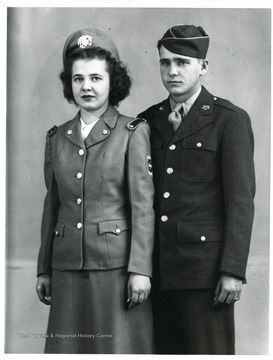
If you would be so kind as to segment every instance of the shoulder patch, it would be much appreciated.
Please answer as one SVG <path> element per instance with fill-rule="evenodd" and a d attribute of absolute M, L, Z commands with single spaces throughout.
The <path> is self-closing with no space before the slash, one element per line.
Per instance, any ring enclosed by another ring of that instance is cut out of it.
<path fill-rule="evenodd" d="M 214 97 L 214 104 L 217 105 L 224 107 L 233 111 L 236 111 L 237 109 L 237 108 L 234 104 L 227 100 L 222 98 L 216 97 Z"/>
<path fill-rule="evenodd" d="M 47 133 L 49 136 L 53 136 L 57 131 L 57 126 L 54 125 Z"/>
<path fill-rule="evenodd" d="M 137 118 L 131 121 L 127 124 L 127 128 L 131 130 L 135 130 L 139 125 L 139 124 L 143 122 L 148 122 L 144 119 L 140 118 Z"/>
<path fill-rule="evenodd" d="M 153 175 L 153 169 L 151 156 L 148 153 L 146 156 L 146 163 L 148 175 L 152 177 Z"/>

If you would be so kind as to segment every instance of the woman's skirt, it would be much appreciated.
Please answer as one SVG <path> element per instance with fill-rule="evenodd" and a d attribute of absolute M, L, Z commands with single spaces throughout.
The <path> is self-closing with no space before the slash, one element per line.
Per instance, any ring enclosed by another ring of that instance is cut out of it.
<path fill-rule="evenodd" d="M 77 353 L 110 354 L 150 354 L 155 353 L 154 347 L 153 322 L 150 298 L 144 303 L 128 310 L 127 297 L 127 284 L 129 275 L 125 267 L 119 269 L 100 271 L 61 271 L 53 270 L 52 279 L 52 302 L 49 319 L 45 349 L 45 353 Z"/>

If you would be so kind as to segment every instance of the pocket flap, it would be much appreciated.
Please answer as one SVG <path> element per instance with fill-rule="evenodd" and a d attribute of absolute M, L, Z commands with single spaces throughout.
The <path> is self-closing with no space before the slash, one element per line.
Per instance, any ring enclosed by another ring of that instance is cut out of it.
<path fill-rule="evenodd" d="M 62 237 L 64 236 L 64 232 L 65 224 L 59 223 L 59 222 L 56 224 L 55 231 L 56 236 L 62 236 Z"/>
<path fill-rule="evenodd" d="M 129 220 L 125 219 L 122 219 L 118 220 L 111 220 L 103 221 L 98 223 L 98 227 L 99 233 L 100 235 L 106 233 L 112 233 L 116 235 L 118 235 L 122 232 L 131 228 L 131 225 Z"/>
<path fill-rule="evenodd" d="M 223 232 L 221 224 L 207 223 L 187 223 L 179 222 L 177 225 L 177 238 L 178 242 L 183 243 L 197 243 L 218 242 L 222 242 L 222 232 Z"/>
<path fill-rule="evenodd" d="M 195 136 L 194 137 L 186 138 L 183 141 L 183 145 L 182 145 L 184 149 L 190 149 L 205 150 L 216 151 L 218 142 L 216 137 L 205 137 L 207 138 Z"/>

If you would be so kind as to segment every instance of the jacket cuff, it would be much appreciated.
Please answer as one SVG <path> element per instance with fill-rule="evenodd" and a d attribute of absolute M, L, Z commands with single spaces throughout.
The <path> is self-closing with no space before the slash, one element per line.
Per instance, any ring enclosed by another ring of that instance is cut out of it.
<path fill-rule="evenodd" d="M 134 273 L 150 277 L 151 279 L 152 277 L 152 271 L 153 273 L 152 265 L 144 263 L 129 263 L 127 271 L 131 273 Z"/>
<path fill-rule="evenodd" d="M 238 276 L 238 275 L 227 272 L 223 272 L 225 271 L 221 272 L 222 275 L 224 275 L 228 276 L 233 277 L 235 278 L 243 281 L 243 284 L 246 283 L 246 279 L 244 277 Z"/>

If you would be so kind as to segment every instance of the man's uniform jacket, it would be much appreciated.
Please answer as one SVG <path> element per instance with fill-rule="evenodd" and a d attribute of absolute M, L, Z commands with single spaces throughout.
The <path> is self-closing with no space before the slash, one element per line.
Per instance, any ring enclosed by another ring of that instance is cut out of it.
<path fill-rule="evenodd" d="M 148 123 L 120 115 L 116 109 L 110 106 L 91 131 L 85 141 L 82 139 L 79 114 L 72 120 L 48 132 L 46 144 L 44 169 L 47 194 L 45 198 L 41 232 L 42 238 L 38 261 L 38 274 L 51 274 L 52 267 L 58 270 L 107 270 L 127 266 L 129 271 L 149 276 L 152 276 L 152 257 L 154 234 L 154 222 L 153 199 L 154 191 L 152 178 L 150 148 L 150 129 Z"/>
<path fill-rule="evenodd" d="M 160 274 L 161 286 L 164 290 L 210 288 L 214 287 L 221 273 L 228 273 L 245 280 L 245 275 L 251 235 L 254 211 L 255 180 L 253 158 L 254 139 L 248 114 L 228 101 L 213 96 L 203 87 L 199 96 L 175 133 L 168 121 L 168 116 L 171 111 L 168 99 L 151 107 L 138 116 L 148 120 L 151 127 L 152 156 L 154 169 L 156 225 L 155 246 L 155 277 Z"/>

